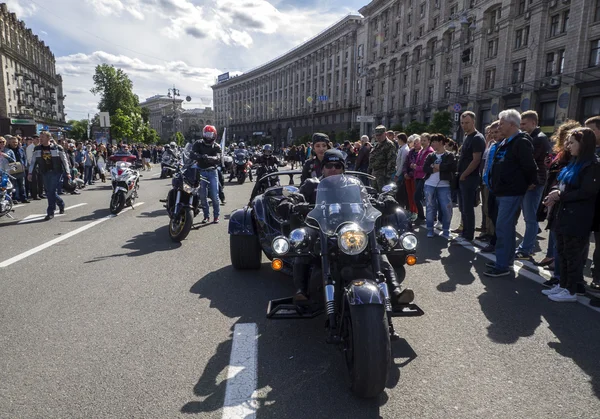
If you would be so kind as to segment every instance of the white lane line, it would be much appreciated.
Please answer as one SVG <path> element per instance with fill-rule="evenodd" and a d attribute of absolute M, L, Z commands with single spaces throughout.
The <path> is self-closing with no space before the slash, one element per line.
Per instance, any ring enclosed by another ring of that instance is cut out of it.
<path fill-rule="evenodd" d="M 541 269 L 537 274 L 527 269 L 521 261 L 515 261 L 513 265 L 513 269 L 516 275 L 521 275 L 541 285 L 548 279 L 541 275 L 543 273 L 548 273 L 551 277 L 551 273 L 545 270 Z M 480 248 L 465 241 L 461 241 L 461 245 L 472 252 L 484 257 L 491 261 L 495 262 L 497 257 L 492 253 L 482 253 Z M 590 298 L 585 296 L 577 296 L 577 302 L 591 309 L 600 313 L 600 308 L 596 307 L 590 305 Z M 537 268 L 534 264 L 526 263 Z M 436 227 L 436 230 L 440 231 L 442 230 Z"/>
<path fill-rule="evenodd" d="M 23 207 L 26 205 L 24 204 L 16 204 L 18 205 L 13 205 L 12 209 L 13 207 L 13 209 Z"/>
<path fill-rule="evenodd" d="M 0 268 L 4 268 L 9 266 L 26 258 L 50 247 L 67 239 L 87 230 L 108 220 L 115 217 L 115 215 L 110 215 L 102 218 L 85 225 L 79 228 L 47 242 L 34 248 L 13 257 L 0 263 Z M 131 206 L 121 211 L 121 214 L 131 209 Z M 144 204 L 142 201 L 141 203 L 135 204 L 134 207 Z"/>
<path fill-rule="evenodd" d="M 241 418 L 250 419 L 255 419 L 258 406 L 256 390 L 257 382 L 257 327 L 255 323 L 241 323 L 235 325 L 233 335 L 233 342 L 227 376 L 227 384 L 222 419 L 237 419 Z"/>
<path fill-rule="evenodd" d="M 155 178 L 161 175 L 161 173 L 158 173 L 153 175 L 150 177 Z"/>
<path fill-rule="evenodd" d="M 38 221 L 44 218 L 45 218 L 46 214 L 34 214 L 26 216 L 22 221 L 21 221 L 16 224 L 23 224 Z M 65 208 L 65 211 L 75 208 L 87 205 L 87 203 L 82 203 L 71 206 Z M 55 217 L 63 216 L 65 214 L 55 214 Z"/>

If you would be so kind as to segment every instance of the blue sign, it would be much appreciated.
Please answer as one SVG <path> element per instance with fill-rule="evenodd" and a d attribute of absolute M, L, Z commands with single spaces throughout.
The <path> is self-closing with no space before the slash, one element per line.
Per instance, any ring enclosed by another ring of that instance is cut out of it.
<path fill-rule="evenodd" d="M 453 110 L 456 112 L 460 112 L 462 108 L 460 104 L 461 103 L 457 103 L 453 106 Z"/>
<path fill-rule="evenodd" d="M 324 95 L 320 96 L 318 96 L 318 100 L 321 101 L 326 101 L 328 100 L 328 96 Z"/>
<path fill-rule="evenodd" d="M 229 77 L 229 72 L 218 75 L 217 79 L 217 83 L 221 83 L 226 81 L 229 80 L 230 76 Z"/>
<path fill-rule="evenodd" d="M 521 103 L 520 107 L 522 112 L 529 110 L 530 105 L 530 101 L 529 98 L 524 98 Z"/>
<path fill-rule="evenodd" d="M 570 96 L 569 93 L 565 92 L 560 95 L 558 101 L 559 108 L 564 109 L 566 109 L 569 105 Z"/>

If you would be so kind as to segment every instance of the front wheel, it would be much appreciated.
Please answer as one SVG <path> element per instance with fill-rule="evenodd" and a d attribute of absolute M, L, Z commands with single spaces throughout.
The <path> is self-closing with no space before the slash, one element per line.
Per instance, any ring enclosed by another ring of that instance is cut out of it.
<path fill-rule="evenodd" d="M 112 195 L 111 199 L 110 208 L 110 212 L 115 215 L 121 212 L 125 205 L 125 194 L 121 191 L 118 192 Z"/>
<path fill-rule="evenodd" d="M 233 267 L 238 270 L 255 270 L 260 269 L 262 260 L 262 250 L 257 236 L 235 235 L 230 235 L 230 256 Z"/>
<path fill-rule="evenodd" d="M 243 184 L 245 182 L 246 174 L 243 172 L 239 174 L 238 179 L 238 184 Z"/>
<path fill-rule="evenodd" d="M 388 376 L 391 356 L 391 346 L 387 316 L 383 305 L 367 305 L 349 305 L 349 312 L 350 316 L 344 320 L 346 324 L 344 340 L 344 349 L 347 367 L 350 375 L 352 393 L 362 398 L 374 398 L 384 391 Z"/>
<path fill-rule="evenodd" d="M 174 215 L 170 220 L 169 225 L 169 234 L 171 239 L 176 242 L 180 242 L 186 238 L 190 231 L 192 226 L 193 220 L 193 213 L 191 209 L 187 208 L 182 210 L 179 214 Z"/>

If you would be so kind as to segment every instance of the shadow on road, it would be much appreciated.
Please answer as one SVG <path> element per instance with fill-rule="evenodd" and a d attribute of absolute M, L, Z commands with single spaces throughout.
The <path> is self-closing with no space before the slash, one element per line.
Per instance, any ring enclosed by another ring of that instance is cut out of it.
<path fill-rule="evenodd" d="M 177 243 L 170 240 L 168 232 L 168 225 L 160 227 L 154 231 L 141 233 L 128 240 L 126 244 L 121 247 L 124 249 L 131 250 L 122 253 L 97 257 L 91 260 L 84 262 L 87 263 L 93 263 L 116 257 L 135 257 L 142 256 L 158 252 L 170 251 L 181 247 L 181 243 Z"/>
<path fill-rule="evenodd" d="M 578 304 L 562 304 L 553 302 L 541 294 L 542 287 L 538 284 L 522 277 L 514 276 L 498 278 L 489 278 L 483 275 L 485 258 L 475 261 L 476 270 L 485 286 L 485 292 L 479 296 L 482 311 L 489 321 L 488 336 L 492 341 L 501 344 L 515 344 L 519 339 L 532 336 L 544 319 L 558 341 L 548 342 L 548 346 L 564 357 L 572 359 L 590 378 L 594 394 L 600 400 L 600 363 L 597 358 L 600 351 L 600 318 L 588 308 Z"/>
<path fill-rule="evenodd" d="M 228 318 L 238 318 L 237 323 L 256 323 L 258 327 L 258 379 L 257 388 L 258 418 L 328 418 L 349 417 L 380 419 L 379 408 L 387 402 L 387 394 L 383 394 L 377 399 L 363 401 L 351 395 L 342 354 L 333 346 L 325 343 L 324 318 L 320 317 L 312 320 L 266 320 L 267 303 L 271 299 L 284 297 L 293 293 L 291 278 L 271 271 L 268 264 L 263 264 L 261 271 L 236 272 L 232 267 L 226 267 L 207 275 L 193 285 L 189 292 L 210 300 L 210 308 L 216 308 Z M 190 401 L 181 408 L 181 413 L 198 414 L 219 410 L 223 406 L 227 382 L 224 373 L 229 363 L 232 344 L 230 339 L 220 344 L 193 387 L 197 400 Z M 409 359 L 401 363 L 394 363 L 388 382 L 388 389 L 397 385 L 400 378 L 399 368 L 417 357 L 407 341 L 393 342 L 393 358 Z"/>

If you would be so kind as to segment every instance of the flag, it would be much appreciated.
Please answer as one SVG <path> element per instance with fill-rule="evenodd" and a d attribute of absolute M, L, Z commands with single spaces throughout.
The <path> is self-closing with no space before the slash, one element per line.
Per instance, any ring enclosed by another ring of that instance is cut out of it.
<path fill-rule="evenodd" d="M 221 166 L 224 166 L 225 149 L 226 135 L 226 128 L 224 128 L 223 134 L 220 146 L 221 146 L 222 153 L 221 154 Z"/>

